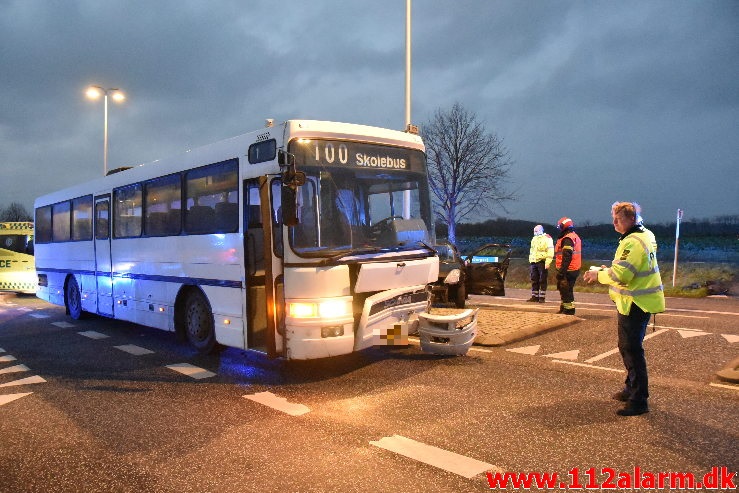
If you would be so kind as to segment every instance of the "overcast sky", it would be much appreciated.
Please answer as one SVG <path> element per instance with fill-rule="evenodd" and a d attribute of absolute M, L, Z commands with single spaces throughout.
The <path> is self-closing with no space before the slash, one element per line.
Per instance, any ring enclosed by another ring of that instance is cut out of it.
<path fill-rule="evenodd" d="M 646 222 L 673 222 L 677 207 L 685 210 L 685 220 L 739 213 L 739 0 L 602 1 L 482 0 L 414 0 L 412 11 L 412 121 L 422 126 L 438 108 L 446 110 L 458 101 L 504 141 L 514 162 L 509 186 L 521 196 L 498 215 L 552 224 L 564 214 L 579 222 L 609 222 L 610 204 L 616 200 L 640 201 Z M 141 163 L 260 128 L 267 117 L 280 121 L 293 118 L 324 119 L 403 129 L 405 121 L 405 0 L 295 0 L 0 0 L 0 207 L 17 200 L 31 212 L 34 197 L 103 174 L 103 103 L 84 99 L 87 84 L 123 88 L 128 101 L 109 105 L 109 168 Z"/>

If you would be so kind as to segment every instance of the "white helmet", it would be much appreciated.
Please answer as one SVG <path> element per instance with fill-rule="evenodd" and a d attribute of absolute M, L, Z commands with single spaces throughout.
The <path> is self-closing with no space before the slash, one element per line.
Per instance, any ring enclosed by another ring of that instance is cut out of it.
<path fill-rule="evenodd" d="M 536 225 L 533 230 L 534 235 L 536 236 L 540 235 L 544 233 L 544 229 L 542 225 Z"/>

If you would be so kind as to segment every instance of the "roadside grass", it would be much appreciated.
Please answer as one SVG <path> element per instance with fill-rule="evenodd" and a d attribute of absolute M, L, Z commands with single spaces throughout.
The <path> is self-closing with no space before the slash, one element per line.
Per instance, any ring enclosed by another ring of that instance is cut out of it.
<path fill-rule="evenodd" d="M 695 263 L 678 264 L 675 287 L 672 287 L 673 265 L 660 265 L 661 274 L 666 296 L 698 298 L 716 294 L 724 294 L 739 295 L 739 267 L 733 264 L 717 263 Z M 513 258 L 510 262 L 505 281 L 505 286 L 511 288 L 520 288 L 529 289 L 531 285 L 529 274 L 529 264 L 527 259 Z M 579 277 L 574 290 L 579 292 L 608 293 L 608 287 L 600 284 L 587 284 Z M 556 290 L 555 269 L 551 266 L 549 270 L 548 290 Z M 588 270 L 592 265 L 609 265 L 610 262 L 584 260 L 581 272 Z"/>

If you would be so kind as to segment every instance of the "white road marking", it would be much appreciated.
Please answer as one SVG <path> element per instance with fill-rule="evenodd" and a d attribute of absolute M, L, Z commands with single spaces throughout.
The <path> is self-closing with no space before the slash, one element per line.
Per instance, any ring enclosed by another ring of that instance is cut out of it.
<path fill-rule="evenodd" d="M 12 381 L 4 384 L 0 384 L 0 388 L 2 387 L 6 387 L 22 385 L 31 384 L 41 383 L 45 383 L 47 381 L 40 376 L 36 375 L 34 376 L 25 378 L 18 380 Z"/>
<path fill-rule="evenodd" d="M 290 403 L 285 398 L 276 396 L 270 392 L 262 392 L 243 396 L 245 398 L 264 405 L 293 416 L 298 416 L 310 412 L 310 410 L 306 405 Z"/>
<path fill-rule="evenodd" d="M 153 354 L 154 351 L 138 346 L 131 344 L 128 345 L 123 345 L 113 347 L 115 348 L 133 355 L 140 356 L 138 355 Z"/>
<path fill-rule="evenodd" d="M 682 337 L 683 338 L 689 338 L 707 335 L 709 334 L 708 332 L 694 331 L 679 330 L 677 331 Z"/>
<path fill-rule="evenodd" d="M 70 328 L 75 326 L 75 325 L 65 321 L 61 321 L 57 322 L 52 322 L 52 325 L 62 328 Z"/>
<path fill-rule="evenodd" d="M 617 348 L 585 360 L 585 363 L 593 363 L 600 360 L 619 352 L 619 348 Z M 668 331 L 667 327 L 662 329 L 652 332 L 648 334 L 644 337 L 644 340 L 647 340 L 660 334 Z"/>
<path fill-rule="evenodd" d="M 32 392 L 27 392 L 29 393 L 18 393 L 14 394 L 0 395 L 0 406 L 21 398 L 26 396 L 32 394 Z"/>
<path fill-rule="evenodd" d="M 45 318 L 49 318 L 49 315 L 41 314 L 31 314 L 30 316 L 34 318 L 41 319 Z"/>
<path fill-rule="evenodd" d="M 16 365 L 0 370 L 0 374 L 16 373 L 17 372 L 29 371 L 30 370 L 26 365 L 21 364 L 17 365 Z"/>
<path fill-rule="evenodd" d="M 739 341 L 739 335 L 723 334 L 720 335 L 725 338 L 728 342 L 733 343 Z"/>
<path fill-rule="evenodd" d="M 536 354 L 540 348 L 540 345 L 535 345 L 531 346 L 521 347 L 519 348 L 507 349 L 507 351 L 516 353 L 532 355 Z"/>
<path fill-rule="evenodd" d="M 94 331 L 84 331 L 82 332 L 78 332 L 78 334 L 87 337 L 91 339 L 102 339 L 107 338 L 110 336 Z"/>
<path fill-rule="evenodd" d="M 0 362 L 6 362 L 15 361 L 16 359 L 14 356 L 10 355 L 0 356 Z"/>
<path fill-rule="evenodd" d="M 197 367 L 188 363 L 180 363 L 176 364 L 166 365 L 167 368 L 185 375 L 195 379 L 200 379 L 209 378 L 215 376 L 216 374 L 202 368 Z"/>
<path fill-rule="evenodd" d="M 390 437 L 384 437 L 377 441 L 369 441 L 370 444 L 441 469 L 470 479 L 477 475 L 490 470 L 501 470 L 497 466 L 432 446 L 398 435 L 394 435 Z"/>
<path fill-rule="evenodd" d="M 557 359 L 568 360 L 573 360 L 571 361 L 577 360 L 579 354 L 579 350 L 570 350 L 570 351 L 548 354 L 544 356 Z"/>
<path fill-rule="evenodd" d="M 723 388 L 732 390 L 739 391 L 739 385 L 717 384 L 719 383 L 711 383 L 708 385 L 715 387 Z"/>
<path fill-rule="evenodd" d="M 572 361 L 558 360 L 552 360 L 553 363 L 569 364 L 572 365 L 591 368 L 596 369 L 609 371 L 621 373 L 625 373 L 625 370 L 598 366 L 589 364 L 576 362 Z"/>
<path fill-rule="evenodd" d="M 0 348 L 0 353 L 5 352 L 7 352 L 2 348 Z"/>

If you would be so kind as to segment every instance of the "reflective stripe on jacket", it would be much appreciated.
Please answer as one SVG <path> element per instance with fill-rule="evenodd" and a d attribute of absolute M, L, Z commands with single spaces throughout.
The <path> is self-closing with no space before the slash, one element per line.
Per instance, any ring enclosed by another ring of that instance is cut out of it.
<path fill-rule="evenodd" d="M 609 295 L 616 305 L 618 312 L 628 316 L 633 302 L 646 313 L 660 313 L 665 311 L 665 302 L 662 283 L 656 256 L 657 244 L 654 235 L 648 230 L 642 227 L 634 230 L 621 238 L 611 268 L 598 272 L 598 282 L 609 285 Z"/>
<path fill-rule="evenodd" d="M 551 263 L 554 256 L 554 246 L 552 238 L 549 234 L 544 233 L 544 234 L 534 236 L 531 241 L 530 253 L 529 256 L 529 262 L 533 263 L 541 261 L 545 261 L 545 268 L 548 268 Z"/>
<path fill-rule="evenodd" d="M 572 249 L 572 259 L 568 267 L 567 271 L 576 271 L 580 269 L 581 265 L 581 239 L 574 231 L 570 231 L 558 239 L 555 249 L 555 266 L 559 269 L 562 265 L 562 257 L 564 249 L 571 247 L 563 247 L 562 243 L 565 238 L 569 238 L 572 242 L 574 246 Z"/>

